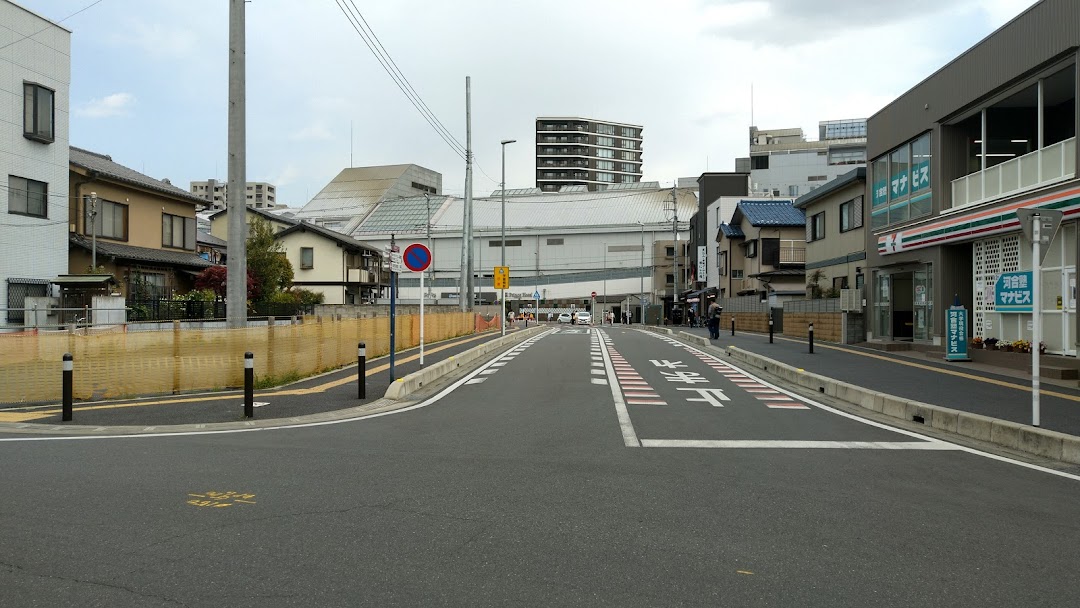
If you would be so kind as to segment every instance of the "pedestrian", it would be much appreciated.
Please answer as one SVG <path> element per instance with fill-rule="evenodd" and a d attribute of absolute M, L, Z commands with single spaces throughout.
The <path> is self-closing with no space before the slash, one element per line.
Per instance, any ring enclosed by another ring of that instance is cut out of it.
<path fill-rule="evenodd" d="M 509 311 L 507 315 L 508 323 L 512 326 L 515 321 L 515 314 L 513 310 Z"/>
<path fill-rule="evenodd" d="M 707 311 L 707 323 L 709 330 L 711 339 L 715 340 L 719 338 L 719 330 L 720 318 L 722 309 L 714 299 L 709 305 Z"/>

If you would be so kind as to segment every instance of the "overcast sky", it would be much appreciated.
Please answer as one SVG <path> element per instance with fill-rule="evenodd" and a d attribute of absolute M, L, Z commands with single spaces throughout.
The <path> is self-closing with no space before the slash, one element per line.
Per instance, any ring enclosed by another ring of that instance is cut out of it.
<path fill-rule="evenodd" d="M 461 143 L 465 143 L 465 75 L 472 76 L 473 144 L 477 165 L 474 194 L 485 195 L 496 189 L 500 174 L 499 140 L 517 139 L 507 152 L 507 187 L 534 187 L 534 118 L 541 115 L 575 115 L 644 125 L 644 179 L 670 183 L 676 178 L 734 169 L 734 157 L 747 155 L 753 84 L 753 122 L 761 128 L 801 127 L 815 139 L 819 120 L 868 116 L 1033 4 L 1034 0 L 908 0 L 900 4 L 863 0 L 551 0 L 542 3 L 512 0 L 352 1 L 425 102 Z M 408 103 L 333 0 L 253 0 L 247 4 L 248 180 L 276 183 L 279 202 L 300 208 L 350 162 L 350 122 L 354 166 L 413 163 L 441 172 L 446 193 L 463 193 L 465 164 Z M 226 179 L 228 0 L 103 0 L 62 23 L 72 31 L 71 144 L 110 155 L 118 162 L 186 188 L 190 180 Z M 49 19 L 60 20 L 91 4 L 93 0 L 15 0 Z"/>

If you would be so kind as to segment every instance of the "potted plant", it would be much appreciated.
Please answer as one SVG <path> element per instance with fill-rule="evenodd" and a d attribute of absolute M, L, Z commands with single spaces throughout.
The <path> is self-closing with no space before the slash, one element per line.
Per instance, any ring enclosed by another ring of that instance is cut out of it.
<path fill-rule="evenodd" d="M 997 344 L 1000 340 L 996 338 L 993 337 L 985 339 L 984 344 L 984 348 L 993 350 L 997 348 Z"/>
<path fill-rule="evenodd" d="M 982 337 L 976 337 L 972 341 L 971 345 L 975 349 L 982 349 L 984 346 L 984 342 Z"/>

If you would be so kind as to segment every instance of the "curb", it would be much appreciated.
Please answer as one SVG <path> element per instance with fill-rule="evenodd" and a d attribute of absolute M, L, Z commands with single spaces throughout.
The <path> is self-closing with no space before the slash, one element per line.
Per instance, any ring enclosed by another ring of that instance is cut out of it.
<path fill-rule="evenodd" d="M 990 443 L 1029 454 L 1073 464 L 1080 464 L 1080 437 L 1018 423 L 893 396 L 809 372 L 734 346 L 729 346 L 724 352 L 729 356 L 752 367 L 768 372 L 792 384 L 836 398 L 847 403 L 902 420 L 921 422 L 938 430 Z M 707 338 L 684 332 L 674 333 L 671 329 L 651 328 L 648 330 L 675 336 L 678 340 L 715 349 Z"/>
<path fill-rule="evenodd" d="M 449 357 L 422 370 L 407 375 L 392 382 L 384 395 L 384 399 L 399 400 L 404 399 L 427 384 L 455 370 L 480 358 L 494 350 L 500 349 L 507 345 L 519 342 L 549 329 L 549 326 L 537 326 L 495 339 L 453 356 Z"/>

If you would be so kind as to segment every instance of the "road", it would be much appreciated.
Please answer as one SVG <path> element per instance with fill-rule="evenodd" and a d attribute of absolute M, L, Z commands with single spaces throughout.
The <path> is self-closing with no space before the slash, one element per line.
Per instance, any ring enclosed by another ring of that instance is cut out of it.
<path fill-rule="evenodd" d="M 92 439 L 0 436 L 0 606 L 1080 606 L 1075 570 L 1080 557 L 1080 477 L 1014 462 L 847 414 L 783 390 L 695 349 L 643 330 L 618 328 L 557 328 L 526 340 L 412 407 L 361 420 L 254 432 Z"/>

